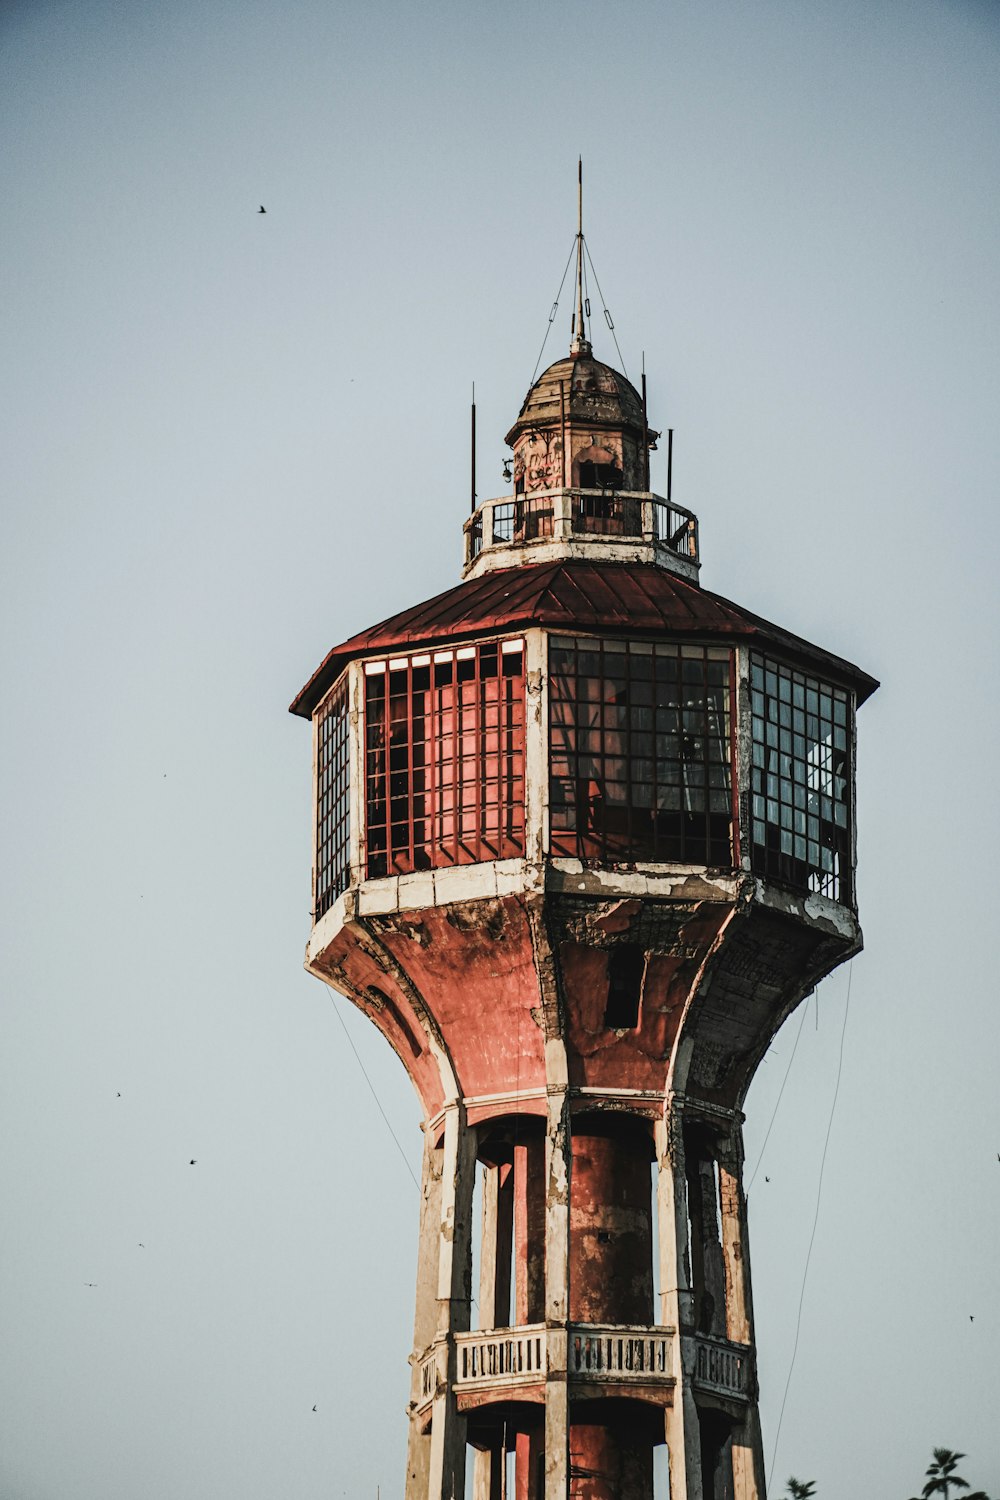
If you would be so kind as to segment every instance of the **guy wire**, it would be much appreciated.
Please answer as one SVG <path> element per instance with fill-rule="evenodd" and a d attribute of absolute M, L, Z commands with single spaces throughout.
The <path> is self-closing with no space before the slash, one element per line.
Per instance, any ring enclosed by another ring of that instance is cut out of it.
<path fill-rule="evenodd" d="M 338 1006 L 334 1003 L 334 1008 L 352 1050 L 378 1109 L 403 1160 L 414 1184 L 419 1194 L 420 1188 L 409 1161 L 382 1106 L 377 1093 L 351 1037 L 346 1024 Z M 332 997 L 339 993 L 324 981 Z"/>
<path fill-rule="evenodd" d="M 601 301 L 607 323 L 615 345 L 622 371 L 628 379 L 627 371 L 614 328 L 614 324 L 611 318 L 602 292 L 586 239 L 584 237 L 584 248 L 586 259 L 589 263 Z"/>
<path fill-rule="evenodd" d="M 750 1179 L 745 1190 L 748 1194 L 762 1162 L 767 1143 L 773 1127 L 802 1032 L 807 1006 L 803 1005 L 800 1020 L 793 1047 L 781 1086 L 777 1097 L 772 1115 Z"/>
<path fill-rule="evenodd" d="M 576 247 L 576 235 L 574 235 L 572 245 L 560 283 L 556 298 L 549 316 L 549 320 L 532 376 L 529 384 L 533 386 L 545 347 L 556 313 L 568 270 Z"/>
<path fill-rule="evenodd" d="M 825 1166 L 842 1074 L 844 1047 L 849 1010 L 853 972 L 853 958 L 849 961 L 847 991 L 835 1086 L 820 1166 L 814 1217 L 805 1263 L 799 1301 L 792 1355 L 779 1415 L 767 1484 L 770 1489 L 775 1467 L 782 1422 L 788 1395 L 798 1347 L 807 1278 L 818 1223 Z"/>

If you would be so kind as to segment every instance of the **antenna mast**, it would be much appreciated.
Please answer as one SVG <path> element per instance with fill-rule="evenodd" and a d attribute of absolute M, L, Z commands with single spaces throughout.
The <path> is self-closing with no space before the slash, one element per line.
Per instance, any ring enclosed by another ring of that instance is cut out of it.
<path fill-rule="evenodd" d="M 475 386 L 473 381 L 472 386 L 471 417 L 471 512 L 475 513 L 477 496 L 476 491 L 476 413 Z"/>
<path fill-rule="evenodd" d="M 582 155 L 578 160 L 578 220 L 577 243 L 577 295 L 576 314 L 574 322 L 574 345 L 579 345 L 586 341 L 584 314 L 583 275 L 582 161 Z"/>

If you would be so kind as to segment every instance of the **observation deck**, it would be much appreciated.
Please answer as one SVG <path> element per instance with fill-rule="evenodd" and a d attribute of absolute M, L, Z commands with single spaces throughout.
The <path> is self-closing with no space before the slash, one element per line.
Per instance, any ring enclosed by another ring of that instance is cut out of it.
<path fill-rule="evenodd" d="M 483 501 L 465 522 L 464 580 L 521 564 L 583 558 L 590 560 L 655 564 L 696 583 L 700 566 L 697 516 L 652 492 L 561 487 L 499 497 Z"/>

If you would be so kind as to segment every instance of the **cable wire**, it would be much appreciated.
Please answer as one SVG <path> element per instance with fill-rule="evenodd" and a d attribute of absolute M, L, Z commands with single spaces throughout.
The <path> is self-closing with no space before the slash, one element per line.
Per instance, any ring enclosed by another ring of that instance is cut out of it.
<path fill-rule="evenodd" d="M 420 1188 L 409 1161 L 382 1106 L 377 1093 L 351 1037 L 346 1024 L 338 1006 L 334 1003 L 334 1008 L 352 1050 L 378 1109 L 385 1123 L 418 1193 Z M 324 981 L 332 997 L 339 993 Z"/>
<path fill-rule="evenodd" d="M 764 1154 L 776 1117 L 803 1029 L 807 1006 L 803 1006 L 802 1012 L 793 1047 L 781 1086 L 777 1097 L 772 1115 L 752 1174 L 745 1190 L 748 1195 L 762 1162 Z"/>
<path fill-rule="evenodd" d="M 849 962 L 847 991 L 835 1086 L 820 1166 L 814 1217 L 806 1258 L 799 1301 L 792 1355 L 779 1415 L 767 1484 L 770 1489 L 775 1469 L 780 1433 L 798 1347 L 807 1278 L 819 1217 L 824 1173 L 832 1128 L 839 1092 L 843 1065 L 844 1047 L 849 1011 L 853 973 L 853 958 Z"/>
<path fill-rule="evenodd" d="M 533 373 L 529 385 L 534 385 L 537 373 L 558 307 L 566 276 L 576 248 L 576 235 L 574 235 L 573 241 L 560 283 L 556 298 L 551 309 L 548 323 Z"/>
<path fill-rule="evenodd" d="M 618 343 L 613 321 L 608 310 L 587 243 L 585 236 L 583 241 L 585 256 L 590 265 L 591 272 L 593 273 L 598 293 L 601 299 L 604 314 L 615 345 L 622 371 L 628 380 L 627 371 L 623 357 Z"/>

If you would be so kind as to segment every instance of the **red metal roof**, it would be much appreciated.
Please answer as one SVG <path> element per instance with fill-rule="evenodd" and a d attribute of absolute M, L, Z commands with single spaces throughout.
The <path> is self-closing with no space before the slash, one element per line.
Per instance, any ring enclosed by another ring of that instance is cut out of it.
<path fill-rule="evenodd" d="M 495 570 L 465 582 L 361 632 L 332 650 L 292 703 L 289 711 L 308 718 L 349 660 L 437 642 L 538 626 L 578 633 L 668 634 L 686 638 L 738 638 L 778 647 L 785 654 L 854 688 L 861 703 L 877 688 L 877 681 L 855 666 L 660 567 L 649 564 L 594 562 L 574 559 Z"/>

